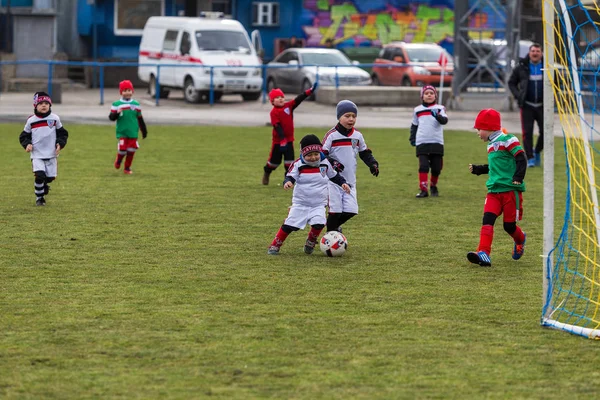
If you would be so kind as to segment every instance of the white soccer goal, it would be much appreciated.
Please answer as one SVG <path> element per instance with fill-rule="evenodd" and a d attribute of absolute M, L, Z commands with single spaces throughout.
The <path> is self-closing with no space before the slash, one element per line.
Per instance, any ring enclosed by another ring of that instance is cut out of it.
<path fill-rule="evenodd" d="M 596 176 L 600 171 L 597 164 L 600 160 L 600 146 L 595 145 L 600 136 L 595 122 L 600 116 L 600 74 L 600 9 L 596 0 L 543 0 L 545 74 L 544 107 L 545 122 L 544 129 L 544 262 L 542 325 L 595 339 L 600 339 L 600 214 Z M 555 179 L 565 179 L 567 186 L 562 228 L 555 241 L 554 211 L 559 212 L 555 204 Z M 554 148 L 554 121 L 555 109 L 562 136 L 563 155 L 566 171 L 555 171 Z"/>

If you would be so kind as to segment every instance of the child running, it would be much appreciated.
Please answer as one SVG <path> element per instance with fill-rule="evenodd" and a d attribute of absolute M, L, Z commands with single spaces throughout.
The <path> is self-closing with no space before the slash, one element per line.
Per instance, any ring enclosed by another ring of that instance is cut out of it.
<path fill-rule="evenodd" d="M 357 107 L 351 100 L 342 100 L 337 104 L 336 111 L 338 124 L 327 133 L 323 140 L 323 152 L 345 180 L 351 188 L 350 194 L 333 183 L 329 183 L 329 214 L 327 220 L 327 231 L 342 231 L 340 226 L 358 214 L 356 183 L 357 154 L 369 168 L 372 175 L 376 177 L 379 175 L 379 164 L 366 144 L 362 133 L 354 128 L 357 118 Z"/>
<path fill-rule="evenodd" d="M 312 254 L 319 235 L 324 227 L 326 221 L 325 212 L 325 206 L 327 205 L 328 185 L 330 181 L 341 188 L 345 193 L 350 193 L 350 188 L 343 177 L 335 171 L 322 152 L 322 148 L 319 138 L 314 135 L 307 135 L 300 141 L 301 151 L 301 157 L 293 163 L 284 181 L 283 189 L 288 190 L 294 188 L 293 192 L 292 205 L 289 209 L 288 215 L 272 242 L 268 250 L 268 255 L 278 255 L 281 247 L 290 233 L 304 228 L 308 223 L 311 227 L 304 248 L 305 254 Z"/>
<path fill-rule="evenodd" d="M 273 127 L 272 134 L 272 144 L 269 158 L 264 168 L 264 172 L 262 180 L 263 185 L 269 185 L 270 174 L 280 165 L 282 157 L 284 160 L 284 177 L 294 161 L 294 129 L 293 112 L 304 100 L 312 95 L 316 90 L 319 82 L 315 82 L 312 87 L 292 100 L 286 102 L 283 91 L 277 88 L 270 91 L 269 97 L 273 107 L 270 113 L 271 123 Z"/>
<path fill-rule="evenodd" d="M 46 206 L 45 196 L 48 195 L 50 189 L 49 185 L 57 176 L 57 159 L 62 149 L 66 146 L 68 138 L 68 132 L 63 126 L 59 117 L 51 111 L 52 102 L 50 96 L 45 92 L 36 92 L 33 98 L 34 114 L 29 117 L 22 132 L 19 137 L 20 143 L 26 151 L 30 153 L 34 178 L 34 191 L 36 198 L 36 206 Z"/>
<path fill-rule="evenodd" d="M 490 174 L 486 183 L 488 191 L 485 202 L 483 219 L 479 245 L 477 251 L 467 253 L 467 259 L 472 263 L 487 267 L 492 265 L 490 257 L 494 233 L 494 225 L 497 218 L 503 213 L 503 228 L 514 240 L 512 259 L 517 260 L 523 256 L 526 239 L 526 235 L 516 223 L 523 218 L 523 198 L 522 194 L 525 190 L 524 178 L 527 168 L 527 159 L 518 139 L 514 136 L 503 132 L 501 126 L 501 117 L 499 112 L 493 109 L 486 109 L 479 112 L 474 126 L 480 139 L 487 143 L 488 164 L 480 165 L 469 164 L 469 169 L 474 175 Z"/>
<path fill-rule="evenodd" d="M 132 174 L 131 167 L 136 150 L 139 148 L 138 137 L 138 131 L 141 130 L 144 140 L 147 136 L 147 128 L 141 113 L 140 103 L 132 98 L 134 90 L 131 81 L 126 80 L 119 82 L 119 90 L 122 97 L 112 104 L 109 119 L 116 122 L 116 136 L 118 140 L 118 149 L 114 167 L 119 170 L 124 157 L 125 158 L 124 171 L 125 174 Z"/>
<path fill-rule="evenodd" d="M 412 125 L 410 131 L 410 144 L 416 147 L 416 155 L 419 160 L 419 193 L 415 196 L 418 198 L 424 198 L 429 196 L 428 187 L 428 174 L 431 170 L 430 191 L 432 197 L 437 197 L 439 193 L 437 185 L 443 164 L 444 147 L 443 126 L 448 123 L 448 118 L 446 114 L 445 107 L 437 104 L 437 90 L 432 86 L 428 85 L 422 87 L 421 94 L 422 103 L 414 109 Z"/>

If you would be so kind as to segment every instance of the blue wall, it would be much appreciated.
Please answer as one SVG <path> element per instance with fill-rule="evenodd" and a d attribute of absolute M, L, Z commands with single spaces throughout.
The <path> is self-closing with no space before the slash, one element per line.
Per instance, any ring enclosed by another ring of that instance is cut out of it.
<path fill-rule="evenodd" d="M 33 0 L 11 0 L 11 8 L 14 7 L 32 7 L 33 3 Z M 7 3 L 7 0 L 0 0 L 0 6 L 5 7 L 6 7 Z"/>
<path fill-rule="evenodd" d="M 260 31 L 263 45 L 265 52 L 265 60 L 271 60 L 274 56 L 274 47 L 275 39 L 282 38 L 288 38 L 293 35 L 301 39 L 304 35 L 302 31 L 299 17 L 303 12 L 303 0 L 279 1 L 280 13 L 280 25 L 273 27 L 260 27 L 260 29 L 252 26 L 252 16 L 251 9 L 253 0 L 237 0 L 236 4 L 237 15 L 233 16 L 241 22 L 249 33 L 256 29 Z"/>
<path fill-rule="evenodd" d="M 94 55 L 93 47 L 94 37 L 94 22 L 96 33 L 96 53 L 96 58 L 127 59 L 137 60 L 141 36 L 127 36 L 115 35 L 114 30 L 114 9 L 115 5 L 114 0 L 96 0 L 95 6 L 87 4 L 87 0 L 78 0 L 77 14 L 78 32 L 83 38 L 89 48 L 88 55 L 91 59 Z M 177 11 L 175 3 L 175 0 L 165 0 L 165 15 L 176 15 Z"/>

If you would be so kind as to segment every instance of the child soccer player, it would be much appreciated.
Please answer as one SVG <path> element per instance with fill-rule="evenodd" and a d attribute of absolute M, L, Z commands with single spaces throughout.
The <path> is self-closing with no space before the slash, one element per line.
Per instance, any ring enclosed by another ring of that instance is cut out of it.
<path fill-rule="evenodd" d="M 269 185 L 270 174 L 279 166 L 283 156 L 285 169 L 284 176 L 285 176 L 290 166 L 294 161 L 294 131 L 293 112 L 305 99 L 313 94 L 317 88 L 318 84 L 316 81 L 312 87 L 289 102 L 286 102 L 283 91 L 277 88 L 270 91 L 269 97 L 273 107 L 270 113 L 271 123 L 273 127 L 272 134 L 272 145 L 268 161 L 264 167 L 264 174 L 262 180 L 263 185 Z"/>
<path fill-rule="evenodd" d="M 504 214 L 503 225 L 504 229 L 514 240 L 514 246 L 512 256 L 514 260 L 520 259 L 524 253 L 526 235 L 517 224 L 517 221 L 522 219 L 523 209 L 523 199 L 522 194 L 525 190 L 524 178 L 527 168 L 527 159 L 518 139 L 514 136 L 503 132 L 501 128 L 501 117 L 497 110 L 491 109 L 486 109 L 479 112 L 474 126 L 480 139 L 487 143 L 488 164 L 482 165 L 469 164 L 469 170 L 475 175 L 490 174 L 486 183 L 488 191 L 484 207 L 484 212 L 479 245 L 477 251 L 468 253 L 467 258 L 470 262 L 482 266 L 491 266 L 490 256 L 494 232 L 494 223 L 500 214 Z"/>
<path fill-rule="evenodd" d="M 358 209 L 356 185 L 356 175 L 357 163 L 356 156 L 358 155 L 369 168 L 372 175 L 379 176 L 379 165 L 366 144 L 362 133 L 354 128 L 357 117 L 357 107 L 352 101 L 342 100 L 337 105 L 336 109 L 338 124 L 327 133 L 323 140 L 323 152 L 329 160 L 345 179 L 351 189 L 351 193 L 346 193 L 336 185 L 329 183 L 329 213 L 327 221 L 327 231 L 341 231 L 341 226 L 358 213 Z"/>
<path fill-rule="evenodd" d="M 428 174 L 431 169 L 431 180 L 430 189 L 432 197 L 437 197 L 439 193 L 437 186 L 438 181 L 443 165 L 444 143 L 443 132 L 443 125 L 447 124 L 448 120 L 444 106 L 436 104 L 437 100 L 437 90 L 432 86 L 428 85 L 422 87 L 421 94 L 422 104 L 414 108 L 413 119 L 410 131 L 410 144 L 416 147 L 416 155 L 419 160 L 419 185 L 420 191 L 415 197 L 422 198 L 428 197 Z"/>
<path fill-rule="evenodd" d="M 144 140 L 147 136 L 147 128 L 142 116 L 140 104 L 132 98 L 134 90 L 131 81 L 126 80 L 119 82 L 119 90 L 122 97 L 112 104 L 109 119 L 116 122 L 116 136 L 118 140 L 118 149 L 116 159 L 114 163 L 115 168 L 119 170 L 124 157 L 125 159 L 124 174 L 132 174 L 131 166 L 136 151 L 139 147 L 138 140 L 138 131 L 141 130 Z"/>
<path fill-rule="evenodd" d="M 55 180 L 57 176 L 57 159 L 61 150 L 67 145 L 68 131 L 64 128 L 58 115 L 52 113 L 51 108 L 52 102 L 50 96 L 44 92 L 36 92 L 33 98 L 34 114 L 28 118 L 24 128 L 19 137 L 20 143 L 30 155 L 34 177 L 34 190 L 37 206 L 45 206 L 46 202 L 44 196 L 48 194 L 50 189 L 49 183 Z"/>
<path fill-rule="evenodd" d="M 311 227 L 304 248 L 305 254 L 312 254 L 319 235 L 323 228 L 326 221 L 325 214 L 325 207 L 327 203 L 328 189 L 328 182 L 330 181 L 339 186 L 345 193 L 350 193 L 350 188 L 341 175 L 337 173 L 321 151 L 322 149 L 319 138 L 314 135 L 307 135 L 301 141 L 301 157 L 293 163 L 284 181 L 284 189 L 289 190 L 294 186 L 292 202 L 288 215 L 272 242 L 268 250 L 268 255 L 278 255 L 280 248 L 290 233 L 304 228 L 308 223 Z"/>

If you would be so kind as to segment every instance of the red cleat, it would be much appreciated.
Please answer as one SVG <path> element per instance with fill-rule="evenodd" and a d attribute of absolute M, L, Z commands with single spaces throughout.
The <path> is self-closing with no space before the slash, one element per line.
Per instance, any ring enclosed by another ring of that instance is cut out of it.
<path fill-rule="evenodd" d="M 124 174 L 128 174 L 128 175 L 132 174 L 132 170 L 130 169 L 124 169 Z"/>

